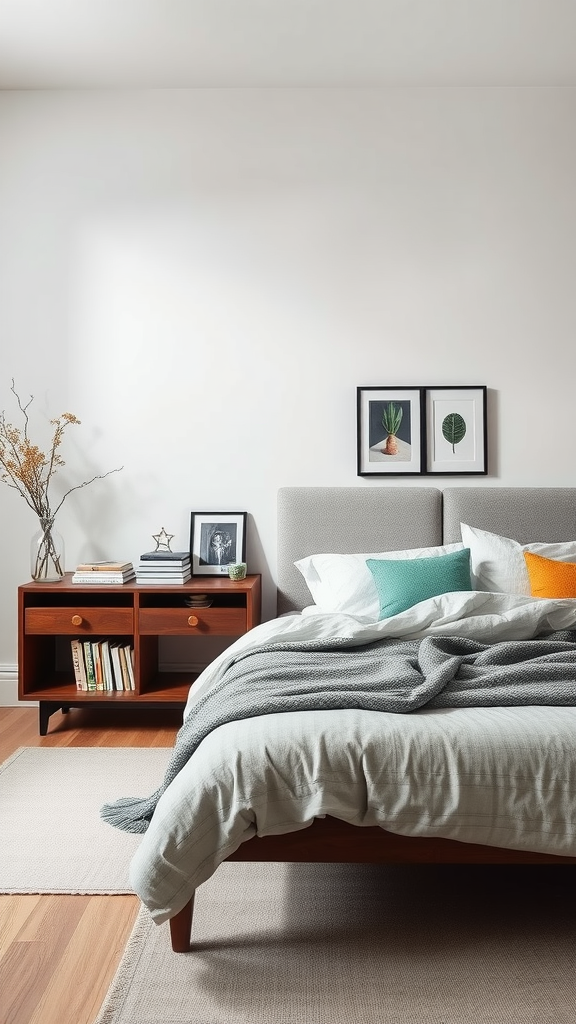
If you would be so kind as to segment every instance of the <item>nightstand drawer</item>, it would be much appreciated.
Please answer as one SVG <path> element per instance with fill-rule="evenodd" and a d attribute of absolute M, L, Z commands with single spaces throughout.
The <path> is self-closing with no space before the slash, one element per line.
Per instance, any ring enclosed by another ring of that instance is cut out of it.
<path fill-rule="evenodd" d="M 133 634 L 134 619 L 133 608 L 69 606 L 71 607 L 29 607 L 25 609 L 24 626 L 26 634 L 67 634 L 80 636 L 84 633 L 112 635 Z"/>
<path fill-rule="evenodd" d="M 247 615 L 245 607 L 221 606 L 208 608 L 144 608 L 139 610 L 139 633 L 144 634 L 166 635 L 203 634 L 226 635 L 239 636 L 247 630 Z"/>

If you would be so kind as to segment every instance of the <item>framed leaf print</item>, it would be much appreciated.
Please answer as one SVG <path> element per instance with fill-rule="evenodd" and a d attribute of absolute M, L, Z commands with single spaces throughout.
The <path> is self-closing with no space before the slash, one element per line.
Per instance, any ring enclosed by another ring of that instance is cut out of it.
<path fill-rule="evenodd" d="M 487 475 L 487 386 L 448 386 L 446 387 L 425 389 L 426 463 L 425 473 L 430 474 L 452 475 L 456 474 Z"/>

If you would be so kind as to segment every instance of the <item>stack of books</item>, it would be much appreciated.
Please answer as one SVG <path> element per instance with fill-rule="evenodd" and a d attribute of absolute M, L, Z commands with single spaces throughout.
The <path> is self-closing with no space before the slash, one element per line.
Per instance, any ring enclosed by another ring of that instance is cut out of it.
<path fill-rule="evenodd" d="M 132 562 L 107 561 L 80 563 L 72 576 L 72 582 L 84 585 L 116 585 L 125 583 L 135 579 L 136 574 Z"/>
<path fill-rule="evenodd" d="M 176 552 L 157 550 L 150 552 L 146 552 L 141 555 L 136 574 L 136 580 L 138 584 L 183 584 L 190 580 L 192 575 L 191 568 L 191 560 L 189 552 Z"/>

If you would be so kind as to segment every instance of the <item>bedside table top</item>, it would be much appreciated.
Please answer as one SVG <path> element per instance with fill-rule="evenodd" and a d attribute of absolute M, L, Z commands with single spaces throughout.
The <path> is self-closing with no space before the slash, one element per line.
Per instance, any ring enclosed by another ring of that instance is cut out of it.
<path fill-rule="evenodd" d="M 59 582 L 43 583 L 32 581 L 21 585 L 18 589 L 27 592 L 33 591 L 46 593 L 53 591 L 75 593 L 87 592 L 118 591 L 124 592 L 137 591 L 147 591 L 158 592 L 164 589 L 177 592 L 204 592 L 214 594 L 223 593 L 244 592 L 252 590 L 260 585 L 261 574 L 249 574 L 241 581 L 233 581 L 228 577 L 196 576 L 186 583 L 169 583 L 139 584 L 134 580 L 121 584 L 78 584 L 72 583 L 72 573 L 66 573 L 63 579 Z"/>

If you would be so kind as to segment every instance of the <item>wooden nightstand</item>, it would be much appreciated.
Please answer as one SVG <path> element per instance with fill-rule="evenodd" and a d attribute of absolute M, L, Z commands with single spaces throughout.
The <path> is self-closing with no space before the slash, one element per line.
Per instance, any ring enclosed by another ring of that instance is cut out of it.
<path fill-rule="evenodd" d="M 171 706 L 183 708 L 197 673 L 189 672 L 160 673 L 158 661 L 158 639 L 162 636 L 215 636 L 237 638 L 259 623 L 261 615 L 261 575 L 250 575 L 240 582 L 225 578 L 197 577 L 183 585 L 142 585 L 131 583 L 115 586 L 80 585 L 71 583 L 71 573 L 62 581 L 55 584 L 26 583 L 18 588 L 18 628 L 19 700 L 39 701 L 39 732 L 46 735 L 50 715 L 56 711 L 89 704 L 136 704 L 152 708 Z M 75 679 L 70 643 L 71 639 L 94 640 L 104 638 L 129 644 L 134 650 L 134 690 L 78 690 Z M 194 593 L 207 593 L 213 601 L 210 607 L 188 607 L 184 600 Z"/>

